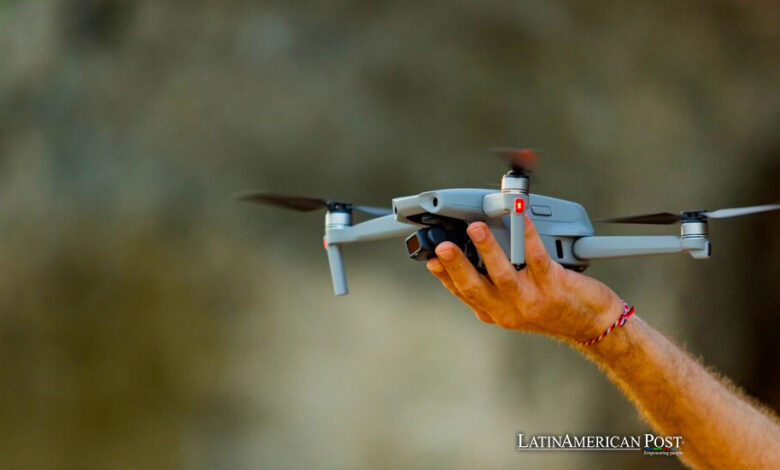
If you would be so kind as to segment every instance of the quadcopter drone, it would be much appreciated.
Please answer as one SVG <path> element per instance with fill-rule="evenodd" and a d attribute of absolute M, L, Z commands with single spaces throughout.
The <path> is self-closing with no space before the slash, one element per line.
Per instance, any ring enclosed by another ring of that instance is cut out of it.
<path fill-rule="evenodd" d="M 406 253 L 411 259 L 423 261 L 435 257 L 435 247 L 446 240 L 452 242 L 460 248 L 479 272 L 487 274 L 484 264 L 466 232 L 469 223 L 484 220 L 517 271 L 525 266 L 524 226 L 526 213 L 533 222 L 550 256 L 565 268 L 581 272 L 588 268 L 590 260 L 675 253 L 689 253 L 695 259 L 710 258 L 711 245 L 708 239 L 708 219 L 721 219 L 780 209 L 780 204 L 774 204 L 714 210 L 691 210 L 678 213 L 665 212 L 597 220 L 601 222 L 666 225 L 681 222 L 680 235 L 650 236 L 595 236 L 595 231 L 584 207 L 575 202 L 530 193 L 530 174 L 536 167 L 537 155 L 529 150 L 497 149 L 497 153 L 509 163 L 511 169 L 502 177 L 500 190 L 464 188 L 427 191 L 416 195 L 393 198 L 391 209 L 306 197 L 288 196 L 258 192 L 244 192 L 236 197 L 241 200 L 273 205 L 304 212 L 326 209 L 323 244 L 326 249 L 335 296 L 348 294 L 347 280 L 342 253 L 342 245 L 353 243 L 404 236 Z M 353 225 L 352 212 L 358 212 L 376 217 Z"/>

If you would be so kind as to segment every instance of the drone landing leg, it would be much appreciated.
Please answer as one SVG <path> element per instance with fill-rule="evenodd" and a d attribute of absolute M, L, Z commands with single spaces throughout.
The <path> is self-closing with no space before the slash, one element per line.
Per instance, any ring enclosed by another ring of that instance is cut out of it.
<path fill-rule="evenodd" d="M 524 214 L 514 211 L 510 214 L 510 230 L 511 234 L 510 249 L 510 259 L 512 263 L 518 270 L 525 266 L 525 221 Z"/>
<path fill-rule="evenodd" d="M 348 288 L 346 275 L 341 248 L 341 246 L 337 244 L 327 245 L 327 252 L 329 265 L 334 289 L 334 294 L 338 296 L 345 295 L 348 293 Z"/>

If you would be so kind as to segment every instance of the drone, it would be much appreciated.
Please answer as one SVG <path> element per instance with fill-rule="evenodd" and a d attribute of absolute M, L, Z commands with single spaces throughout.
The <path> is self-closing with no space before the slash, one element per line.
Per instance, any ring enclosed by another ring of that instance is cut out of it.
<path fill-rule="evenodd" d="M 530 192 L 531 173 L 536 169 L 538 158 L 534 151 L 526 149 L 494 149 L 509 165 L 509 171 L 502 176 L 500 189 L 459 188 L 434 190 L 392 199 L 392 208 L 383 208 L 309 197 L 291 196 L 254 191 L 236 194 L 238 200 L 272 205 L 303 212 L 326 209 L 323 244 L 326 251 L 335 295 L 347 295 L 348 289 L 342 247 L 348 244 L 403 236 L 406 254 L 412 259 L 422 261 L 435 257 L 435 247 L 448 240 L 458 246 L 478 271 L 487 275 L 485 264 L 465 231 L 470 222 L 484 221 L 517 271 L 525 268 L 525 214 L 532 220 L 550 257 L 565 268 L 580 272 L 584 271 L 592 260 L 677 253 L 687 253 L 695 259 L 705 259 L 711 257 L 711 244 L 708 238 L 708 220 L 728 218 L 780 209 L 780 203 L 713 210 L 690 210 L 679 212 L 663 212 L 596 220 L 609 223 L 666 225 L 681 223 L 680 235 L 628 236 L 596 236 L 592 223 L 584 207 L 578 203 Z M 373 217 L 353 225 L 354 212 Z"/>

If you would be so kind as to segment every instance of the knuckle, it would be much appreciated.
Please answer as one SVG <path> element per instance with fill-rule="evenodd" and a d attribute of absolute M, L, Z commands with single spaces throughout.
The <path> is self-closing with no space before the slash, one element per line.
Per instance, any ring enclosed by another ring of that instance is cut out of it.
<path fill-rule="evenodd" d="M 540 269 L 546 269 L 546 263 L 547 259 L 546 254 L 541 253 L 537 252 L 527 254 L 528 259 L 527 261 L 532 264 L 536 266 Z"/>
<path fill-rule="evenodd" d="M 509 291 L 515 289 L 517 286 L 517 280 L 516 276 L 511 273 L 505 272 L 501 272 L 492 277 L 493 282 L 500 290 L 505 291 Z"/>
<path fill-rule="evenodd" d="M 495 247 L 496 243 L 495 239 L 493 237 L 488 230 L 488 233 L 484 239 L 474 242 L 477 246 L 483 249 L 487 250 L 491 250 Z"/>
<path fill-rule="evenodd" d="M 478 299 L 481 291 L 478 286 L 472 284 L 468 284 L 461 287 L 460 290 L 464 297 L 471 301 L 474 301 Z"/>

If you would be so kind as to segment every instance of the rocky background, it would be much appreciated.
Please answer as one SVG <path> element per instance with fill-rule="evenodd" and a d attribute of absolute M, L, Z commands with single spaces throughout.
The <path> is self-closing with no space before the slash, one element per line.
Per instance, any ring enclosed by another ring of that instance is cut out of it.
<path fill-rule="evenodd" d="M 322 217 L 238 204 L 229 198 L 236 189 L 258 188 L 384 205 L 393 197 L 430 189 L 497 184 L 503 168 L 486 150 L 497 145 L 538 148 L 542 160 L 535 191 L 582 202 L 594 218 L 651 211 L 728 207 L 780 200 L 780 36 L 780 10 L 773 1 L 597 1 L 370 2 L 346 1 L 0 0 L 0 460 L 6 468 L 308 468 L 339 469 L 388 468 L 680 468 L 677 460 L 626 453 L 517 453 L 515 433 L 639 434 L 650 429 L 597 368 L 562 344 L 481 324 L 417 264 L 404 257 L 400 240 L 378 242 L 346 249 L 352 294 L 333 298 L 321 244 Z M 587 271 L 636 304 L 642 317 L 774 409 L 780 409 L 780 215 L 712 222 L 713 258 L 705 262 L 678 256 L 600 262 Z M 601 233 L 668 233 L 668 228 L 597 227 Z"/>

